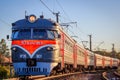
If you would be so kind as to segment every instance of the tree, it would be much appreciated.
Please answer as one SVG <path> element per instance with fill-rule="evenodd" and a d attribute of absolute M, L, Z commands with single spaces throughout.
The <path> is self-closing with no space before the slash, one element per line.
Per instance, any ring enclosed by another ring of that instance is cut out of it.
<path fill-rule="evenodd" d="M 6 43 L 4 39 L 1 39 L 0 44 L 0 63 L 4 61 L 3 57 L 2 56 L 6 54 L 6 50 L 7 46 L 6 48 Z"/>
<path fill-rule="evenodd" d="M 6 50 L 6 43 L 4 39 L 2 39 L 0 43 L 1 47 L 0 45 L 0 52 L 1 54 L 5 54 Z"/>
<path fill-rule="evenodd" d="M 104 51 L 94 51 L 94 53 L 99 54 L 105 56 L 110 56 L 108 52 Z"/>
<path fill-rule="evenodd" d="M 118 52 L 117 54 L 116 52 L 116 56 L 119 60 L 120 58 L 120 52 Z"/>
<path fill-rule="evenodd" d="M 0 66 L 0 79 L 2 79 L 7 78 L 7 74 L 8 72 L 6 68 L 2 66 Z"/>

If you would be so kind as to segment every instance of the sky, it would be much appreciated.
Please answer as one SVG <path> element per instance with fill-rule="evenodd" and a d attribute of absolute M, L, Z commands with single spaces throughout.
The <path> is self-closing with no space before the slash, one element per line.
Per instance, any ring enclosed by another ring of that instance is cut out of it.
<path fill-rule="evenodd" d="M 85 46 L 89 47 L 89 37 L 88 35 L 92 35 L 92 49 L 94 50 L 98 50 L 96 49 L 111 51 L 112 47 L 112 44 L 115 44 L 115 49 L 116 51 L 120 51 L 120 36 L 119 38 L 120 30 L 120 0 L 42 0 L 49 8 L 49 9 L 44 6 L 41 2 L 40 0 L 1 0 L 0 5 L 0 39 L 4 38 L 5 39 L 6 39 L 6 35 L 11 35 L 11 28 L 12 28 L 11 24 L 20 19 L 26 18 L 25 17 L 25 11 L 27 11 L 27 15 L 35 14 L 38 17 L 43 14 L 45 18 L 50 19 L 56 20 L 55 17 L 56 16 L 51 13 L 54 12 L 60 12 L 59 17 L 59 23 L 69 23 L 69 27 L 68 28 L 64 27 L 64 28 L 69 35 L 72 36 L 78 36 L 76 37 L 72 37 L 75 39 L 82 45 L 82 41 L 88 41 L 87 45 Z M 11 41 L 6 40 L 6 41 L 10 47 Z M 72 22 L 77 22 L 76 24 L 70 23 Z"/>

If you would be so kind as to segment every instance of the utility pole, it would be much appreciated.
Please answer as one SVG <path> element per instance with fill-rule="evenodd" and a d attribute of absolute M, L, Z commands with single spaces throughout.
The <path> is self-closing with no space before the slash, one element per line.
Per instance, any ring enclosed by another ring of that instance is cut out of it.
<path fill-rule="evenodd" d="M 116 45 L 112 44 L 112 57 L 116 58 L 115 57 L 115 52 L 116 54 L 114 47 Z"/>
<path fill-rule="evenodd" d="M 90 51 L 92 51 L 92 39 L 91 41 L 92 35 L 87 35 L 89 36 L 90 46 Z"/>
<path fill-rule="evenodd" d="M 53 13 L 56 17 L 56 22 L 59 23 L 59 16 L 60 12 L 56 12 L 58 13 Z"/>
<path fill-rule="evenodd" d="M 27 15 L 27 11 L 25 9 L 25 18 Z"/>
<path fill-rule="evenodd" d="M 114 51 L 114 44 L 112 44 L 113 48 L 112 47 L 112 51 Z"/>

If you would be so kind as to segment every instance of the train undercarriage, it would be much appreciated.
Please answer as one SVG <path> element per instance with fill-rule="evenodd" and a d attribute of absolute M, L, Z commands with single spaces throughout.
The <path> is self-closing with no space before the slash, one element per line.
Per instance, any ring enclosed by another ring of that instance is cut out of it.
<path fill-rule="evenodd" d="M 111 67 L 107 66 L 109 67 L 104 67 L 100 66 L 98 67 L 90 66 L 86 67 L 83 65 L 77 65 L 77 68 L 73 68 L 75 67 L 71 64 L 65 64 L 64 68 L 61 68 L 61 64 L 60 63 L 55 67 L 53 68 L 50 74 L 50 77 L 52 75 L 63 74 L 77 72 L 86 72 L 87 71 L 88 72 L 102 70 L 106 70 L 113 69 L 117 69 L 117 67 Z"/>
<path fill-rule="evenodd" d="M 71 64 L 65 64 L 63 69 L 62 67 L 61 69 L 61 63 L 58 63 L 58 65 L 52 69 L 51 73 L 49 75 L 45 75 L 47 78 L 47 76 L 51 76 L 63 74 L 72 73 L 77 72 L 81 72 L 81 73 L 95 71 L 96 72 L 100 70 L 104 70 L 105 71 L 111 69 L 117 69 L 117 67 L 111 67 L 113 68 L 109 67 L 104 67 L 104 68 L 100 66 L 98 67 L 90 66 L 86 67 L 82 65 L 77 65 L 77 68 L 73 68 L 75 67 Z M 21 76 L 20 75 L 19 80 L 31 80 L 29 79 L 30 75 L 28 76 Z"/>

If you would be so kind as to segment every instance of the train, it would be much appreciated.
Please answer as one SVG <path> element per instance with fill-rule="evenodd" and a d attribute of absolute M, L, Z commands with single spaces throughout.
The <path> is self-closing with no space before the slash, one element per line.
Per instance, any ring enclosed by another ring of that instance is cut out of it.
<path fill-rule="evenodd" d="M 119 59 L 105 56 L 103 56 L 99 54 L 97 54 L 89 50 L 82 47 L 81 46 L 80 44 L 66 33 L 63 29 L 59 23 L 50 19 L 45 19 L 43 15 L 42 15 L 38 18 L 34 15 L 25 16 L 25 17 L 26 18 L 15 21 L 17 22 L 12 23 L 12 41 L 11 45 L 12 45 L 11 49 L 12 53 L 12 58 L 13 66 L 15 71 L 15 75 L 20 76 L 40 75 L 47 75 L 45 76 L 54 75 L 59 73 L 63 73 L 78 72 L 88 70 L 106 69 L 108 68 L 112 69 L 114 68 L 118 68 L 119 64 Z"/>

